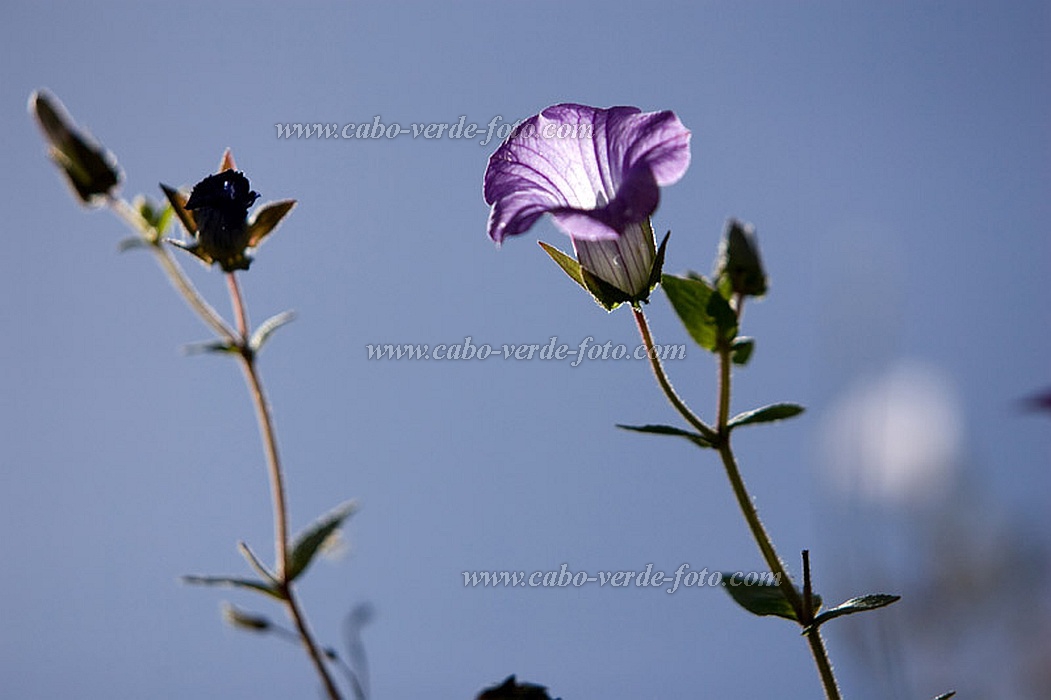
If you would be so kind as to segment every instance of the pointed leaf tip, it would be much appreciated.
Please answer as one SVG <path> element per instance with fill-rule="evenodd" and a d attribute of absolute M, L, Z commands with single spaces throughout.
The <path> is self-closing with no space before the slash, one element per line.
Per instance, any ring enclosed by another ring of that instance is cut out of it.
<path fill-rule="evenodd" d="M 728 423 L 728 428 L 733 428 L 745 425 L 784 420 L 798 415 L 804 412 L 804 407 L 797 404 L 787 403 L 779 403 L 744 412 L 733 417 Z"/>
<path fill-rule="evenodd" d="M 616 427 L 630 431 L 651 434 L 676 436 L 685 438 L 702 448 L 710 448 L 714 445 L 709 440 L 700 434 L 690 431 L 683 430 L 672 426 L 662 425 L 652 425 L 634 426 L 621 424 L 617 424 Z"/>
<path fill-rule="evenodd" d="M 253 352 L 258 352 L 274 331 L 292 321 L 297 317 L 294 311 L 289 310 L 275 315 L 263 322 L 256 330 L 253 334 L 249 342 L 249 346 Z"/>
<path fill-rule="evenodd" d="M 810 629 L 817 627 L 832 619 L 846 615 L 878 609 L 892 604 L 902 598 L 898 595 L 884 594 L 871 594 L 853 598 L 846 601 L 837 606 L 826 611 L 815 617 Z"/>
<path fill-rule="evenodd" d="M 248 226 L 248 247 L 256 247 L 271 233 L 276 229 L 282 220 L 296 205 L 296 200 L 282 200 L 262 205 L 252 216 Z"/>
<path fill-rule="evenodd" d="M 288 569 L 285 573 L 286 582 L 291 583 L 305 571 L 322 545 L 358 507 L 355 501 L 348 501 L 317 520 L 305 530 L 296 536 L 289 558 Z"/>

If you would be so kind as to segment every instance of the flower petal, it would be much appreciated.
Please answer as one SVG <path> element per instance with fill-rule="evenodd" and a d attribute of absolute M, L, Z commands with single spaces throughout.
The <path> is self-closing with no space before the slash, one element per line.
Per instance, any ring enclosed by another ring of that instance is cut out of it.
<path fill-rule="evenodd" d="M 485 201 L 492 206 L 488 228 L 489 236 L 499 244 L 506 237 L 525 233 L 543 213 L 553 213 L 557 225 L 572 237 L 587 240 L 615 240 L 627 226 L 641 222 L 651 215 L 659 202 L 659 187 L 677 181 L 689 167 L 689 132 L 671 111 L 644 113 L 633 107 L 596 108 L 574 104 L 561 104 L 550 107 L 520 124 L 489 160 L 484 180 Z"/>

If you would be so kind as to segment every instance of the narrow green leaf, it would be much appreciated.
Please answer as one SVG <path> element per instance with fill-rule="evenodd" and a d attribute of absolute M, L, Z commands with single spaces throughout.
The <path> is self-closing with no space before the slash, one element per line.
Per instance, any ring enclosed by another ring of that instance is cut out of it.
<path fill-rule="evenodd" d="M 286 582 L 290 583 L 302 574 L 311 562 L 321 546 L 357 508 L 356 502 L 351 501 L 343 504 L 334 510 L 320 518 L 294 539 L 289 559 L 289 564 L 285 576 Z"/>
<path fill-rule="evenodd" d="M 49 146 L 49 156 L 63 171 L 81 202 L 88 206 L 98 206 L 111 191 L 119 185 L 122 177 L 113 154 L 94 141 L 77 127 L 60 101 L 45 91 L 41 90 L 33 93 L 29 100 L 29 109 L 40 127 Z"/>
<path fill-rule="evenodd" d="M 952 691 L 939 695 L 932 700 L 948 700 L 956 695 L 956 691 Z"/>
<path fill-rule="evenodd" d="M 697 445 L 703 448 L 708 448 L 712 447 L 712 443 L 700 434 L 665 425 L 654 425 L 634 426 L 617 424 L 616 427 L 627 430 L 636 432 L 652 434 L 677 436 L 685 438 Z"/>
<path fill-rule="evenodd" d="M 195 585 L 220 586 L 252 589 L 269 595 L 279 600 L 284 599 L 276 586 L 262 581 L 232 577 L 187 575 L 182 577 L 182 581 L 187 584 Z"/>
<path fill-rule="evenodd" d="M 294 311 L 285 311 L 269 318 L 260 325 L 253 334 L 248 345 L 254 352 L 258 352 L 262 346 L 269 338 L 271 334 L 279 328 L 295 319 L 296 315 Z"/>
<path fill-rule="evenodd" d="M 804 412 L 804 407 L 796 404 L 788 403 L 779 403 L 744 412 L 733 417 L 728 423 L 728 428 L 734 428 L 744 425 L 777 421 L 791 418 Z"/>
<path fill-rule="evenodd" d="M 721 342 L 728 341 L 736 335 L 736 316 L 726 300 L 719 294 L 715 292 L 707 281 L 695 275 L 683 277 L 666 274 L 662 276 L 662 285 L 674 309 L 693 339 L 702 347 L 713 352 L 717 351 Z"/>
<path fill-rule="evenodd" d="M 124 238 L 118 244 L 118 252 L 124 253 L 131 250 L 142 248 L 148 248 L 152 246 L 148 241 L 138 236 Z"/>
<path fill-rule="evenodd" d="M 779 585 L 763 583 L 748 584 L 742 583 L 735 585 L 731 583 L 732 572 L 723 573 L 722 585 L 738 604 L 753 614 L 764 616 L 772 615 L 795 621 L 799 621 L 796 614 L 789 602 L 784 596 Z M 820 607 L 821 597 L 813 594 L 812 598 L 815 608 Z"/>
<path fill-rule="evenodd" d="M 254 553 L 245 542 L 239 540 L 238 545 L 239 551 L 249 564 L 253 568 L 265 579 L 274 584 L 278 583 L 276 577 L 261 561 Z"/>
<path fill-rule="evenodd" d="M 253 215 L 248 224 L 248 247 L 257 247 L 265 237 L 271 233 L 296 204 L 296 200 L 282 200 L 262 205 Z"/>
<path fill-rule="evenodd" d="M 746 365 L 754 352 L 755 342 L 753 338 L 744 336 L 734 339 L 731 348 L 731 359 L 734 364 L 742 366 Z"/>
<path fill-rule="evenodd" d="M 238 348 L 231 344 L 225 341 L 220 341 L 216 340 L 190 344 L 183 346 L 183 352 L 188 355 L 202 354 L 207 353 L 238 353 Z"/>
<path fill-rule="evenodd" d="M 826 611 L 815 617 L 811 627 L 817 627 L 832 619 L 842 616 L 882 608 L 900 600 L 902 596 L 886 594 L 871 594 L 850 599 L 841 604 Z"/>
<path fill-rule="evenodd" d="M 222 617 L 231 626 L 251 632 L 260 633 L 268 632 L 273 625 L 267 617 L 254 613 L 250 613 L 240 609 L 233 605 L 225 602 L 222 607 Z"/>

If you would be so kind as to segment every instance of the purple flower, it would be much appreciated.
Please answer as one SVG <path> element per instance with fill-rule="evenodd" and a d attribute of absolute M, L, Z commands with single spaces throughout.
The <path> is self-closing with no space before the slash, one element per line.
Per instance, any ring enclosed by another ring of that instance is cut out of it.
<path fill-rule="evenodd" d="M 566 261 L 555 258 L 566 271 L 610 308 L 601 296 L 614 303 L 645 300 L 659 276 L 659 257 L 649 220 L 659 203 L 659 187 L 677 182 L 688 169 L 690 133 L 671 111 L 644 113 L 633 107 L 596 108 L 574 104 L 562 104 L 550 107 L 520 124 L 489 160 L 484 179 L 484 198 L 491 207 L 487 233 L 498 245 L 507 237 L 524 233 L 545 213 L 551 214 L 557 226 L 572 238 L 581 274 L 566 268 Z M 598 286 L 613 294 L 599 295 Z"/>

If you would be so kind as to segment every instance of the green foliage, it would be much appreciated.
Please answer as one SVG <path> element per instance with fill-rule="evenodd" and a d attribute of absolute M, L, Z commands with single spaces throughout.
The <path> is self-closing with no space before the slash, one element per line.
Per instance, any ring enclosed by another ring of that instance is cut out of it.
<path fill-rule="evenodd" d="M 871 594 L 853 598 L 816 616 L 812 624 L 803 630 L 804 634 L 832 619 L 846 615 L 873 610 L 887 606 L 901 599 L 902 596 L 886 594 Z"/>
<path fill-rule="evenodd" d="M 193 585 L 220 586 L 251 589 L 261 592 L 280 600 L 286 599 L 278 587 L 272 583 L 235 577 L 213 576 L 185 575 L 181 580 L 185 583 Z"/>
<path fill-rule="evenodd" d="M 662 425 L 653 425 L 635 426 L 616 424 L 618 428 L 636 432 L 661 435 L 668 435 L 682 437 L 687 439 L 702 448 L 709 448 L 713 447 L 712 443 L 702 435 L 670 426 Z"/>
<path fill-rule="evenodd" d="M 742 337 L 735 338 L 731 346 L 731 359 L 734 364 L 741 366 L 747 365 L 755 349 L 755 340 L 750 337 Z"/>
<path fill-rule="evenodd" d="M 730 219 L 721 246 L 715 275 L 717 288 L 728 298 L 732 295 L 762 297 L 767 291 L 767 277 L 761 259 L 758 243 L 752 226 L 734 219 Z"/>
<path fill-rule="evenodd" d="M 680 277 L 666 274 L 662 278 L 662 285 L 674 309 L 690 335 L 699 345 L 709 351 L 716 352 L 725 344 L 733 340 L 737 330 L 737 317 L 725 298 L 714 290 L 708 282 L 699 276 Z"/>
<path fill-rule="evenodd" d="M 742 583 L 734 585 L 730 582 L 731 573 L 723 573 L 722 585 L 734 600 L 742 607 L 756 615 L 763 616 L 773 615 L 798 622 L 798 617 L 779 585 L 763 583 L 748 584 Z M 814 594 L 812 598 L 815 609 L 820 607 L 821 597 Z"/>
<path fill-rule="evenodd" d="M 252 335 L 248 345 L 253 352 L 258 352 L 274 331 L 295 319 L 296 315 L 294 311 L 285 311 L 269 318 L 261 324 Z"/>
<path fill-rule="evenodd" d="M 794 403 L 777 403 L 738 414 L 729 420 L 727 426 L 731 429 L 745 425 L 778 421 L 796 416 L 804 412 L 804 407 Z"/>
<path fill-rule="evenodd" d="M 356 503 L 351 501 L 343 504 L 331 512 L 321 517 L 294 539 L 285 576 L 286 583 L 290 583 L 300 576 L 307 568 L 322 545 L 357 508 Z"/>

